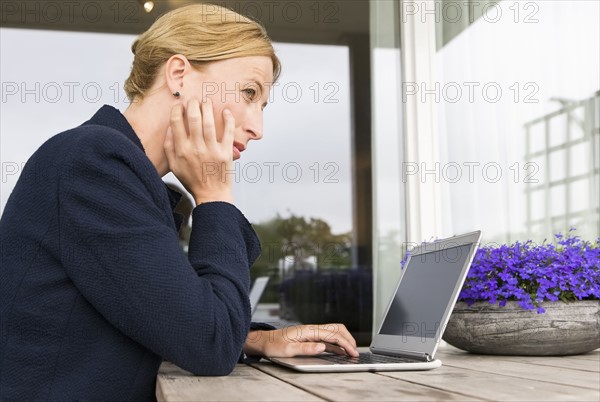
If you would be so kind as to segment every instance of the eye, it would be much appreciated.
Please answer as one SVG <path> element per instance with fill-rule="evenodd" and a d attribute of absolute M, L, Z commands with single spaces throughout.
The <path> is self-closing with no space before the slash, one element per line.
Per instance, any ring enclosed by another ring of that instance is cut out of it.
<path fill-rule="evenodd" d="M 255 89 L 251 88 L 247 88 L 242 91 L 243 92 L 246 99 L 251 102 L 255 100 L 257 95 L 257 91 Z"/>

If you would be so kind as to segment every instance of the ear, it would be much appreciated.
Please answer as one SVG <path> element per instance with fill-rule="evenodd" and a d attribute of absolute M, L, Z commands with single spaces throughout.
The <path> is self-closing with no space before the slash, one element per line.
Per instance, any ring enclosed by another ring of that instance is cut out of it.
<path fill-rule="evenodd" d="M 164 74 L 167 86 L 173 95 L 176 91 L 181 93 L 183 86 L 184 76 L 192 69 L 191 65 L 185 56 L 178 54 L 170 57 L 165 64 Z"/>

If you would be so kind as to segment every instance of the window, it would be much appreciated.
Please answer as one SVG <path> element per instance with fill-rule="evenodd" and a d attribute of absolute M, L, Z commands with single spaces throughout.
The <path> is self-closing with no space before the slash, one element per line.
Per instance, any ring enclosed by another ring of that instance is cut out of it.
<path fill-rule="evenodd" d="M 552 238 L 554 233 L 568 231 L 571 226 L 576 227 L 577 234 L 592 240 L 600 231 L 598 208 L 598 164 L 593 151 L 598 135 L 599 48 L 598 31 L 599 3 L 553 1 L 531 2 L 500 1 L 483 3 L 478 10 L 479 17 L 460 33 L 437 50 L 431 62 L 436 74 L 432 93 L 414 94 L 421 101 L 434 97 L 440 155 L 440 169 L 436 169 L 441 187 L 441 232 L 449 234 L 478 228 L 482 229 L 486 240 L 500 242 L 531 239 L 536 242 Z M 436 33 L 454 23 L 444 12 L 442 3 L 436 2 L 436 10 L 440 10 L 441 22 L 436 24 Z"/>
<path fill-rule="evenodd" d="M 393 286 L 389 281 L 399 276 L 401 256 L 409 244 L 479 229 L 483 231 L 483 242 L 552 241 L 554 234 L 575 227 L 577 235 L 593 241 L 600 234 L 599 201 L 599 128 L 600 48 L 599 3 L 583 1 L 469 1 L 465 2 L 400 0 L 373 2 L 371 32 L 382 39 L 372 45 L 374 65 L 373 84 L 376 91 L 385 82 L 392 91 L 375 94 L 375 105 L 384 100 L 397 106 L 397 117 L 377 112 L 381 107 L 374 106 L 374 135 L 376 144 L 374 201 L 377 206 L 376 220 L 375 278 L 385 277 L 387 281 L 376 280 L 375 327 L 378 323 Z M 400 64 L 395 75 L 385 71 L 395 63 Z M 389 58 L 386 63 L 379 61 L 386 51 Z"/>
<path fill-rule="evenodd" d="M 282 325 L 291 322 L 345 322 L 358 338 L 369 339 L 372 309 L 371 267 L 360 264 L 355 238 L 353 169 L 350 58 L 350 47 L 345 45 L 312 45 L 276 43 L 275 47 L 283 63 L 283 73 L 277 85 L 272 87 L 270 103 L 264 113 L 264 138 L 259 142 L 250 142 L 248 149 L 235 164 L 234 197 L 237 205 L 254 225 L 263 243 L 263 254 L 251 271 L 252 278 L 268 275 L 270 280 L 254 319 Z M 132 61 L 130 46 L 136 36 L 131 35 L 13 29 L 3 29 L 1 37 L 3 98 L 1 106 L 2 208 L 19 176 L 21 168 L 33 152 L 47 139 L 90 118 L 102 104 L 111 104 L 123 112 L 129 104 L 122 88 Z M 94 49 L 95 57 L 80 58 L 82 48 Z M 177 178 L 170 174 L 163 179 L 167 182 L 178 184 Z M 370 210 L 362 210 L 362 217 L 370 220 Z M 40 69 L 39 60 L 44 60 L 44 68 Z"/>
<path fill-rule="evenodd" d="M 276 50 L 283 63 L 283 71 L 277 86 L 272 87 L 271 102 L 265 110 L 264 138 L 259 142 L 251 142 L 248 150 L 236 164 L 235 198 L 241 209 L 253 224 L 262 242 L 263 253 L 251 271 L 252 277 L 269 276 L 270 282 L 253 319 L 278 325 L 284 325 L 291 322 L 322 323 L 343 320 L 344 299 L 352 296 L 349 283 L 361 277 L 352 255 L 353 244 L 350 77 L 349 50 L 346 46 L 286 44 L 276 43 Z M 356 287 L 370 287 L 370 283 L 355 283 Z"/>

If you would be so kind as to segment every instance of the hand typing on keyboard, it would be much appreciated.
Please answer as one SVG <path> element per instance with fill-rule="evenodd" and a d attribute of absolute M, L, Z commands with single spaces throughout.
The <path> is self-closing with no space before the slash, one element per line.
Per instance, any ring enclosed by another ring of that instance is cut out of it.
<path fill-rule="evenodd" d="M 249 333 L 244 346 L 244 352 L 248 355 L 271 357 L 291 357 L 305 355 L 317 355 L 323 352 L 329 352 L 338 355 L 345 355 L 353 357 L 358 357 L 355 340 L 343 324 L 326 324 L 322 325 L 298 325 L 270 331 L 253 331 Z"/>

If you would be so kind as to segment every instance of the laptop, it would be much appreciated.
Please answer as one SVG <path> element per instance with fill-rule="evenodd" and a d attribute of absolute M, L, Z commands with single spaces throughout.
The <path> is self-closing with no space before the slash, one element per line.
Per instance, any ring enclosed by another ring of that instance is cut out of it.
<path fill-rule="evenodd" d="M 264 277 L 259 277 L 255 280 L 251 289 L 249 293 L 249 298 L 251 306 L 251 315 L 255 312 L 259 301 L 262 295 L 266 288 L 269 278 L 268 276 L 262 276 Z"/>
<path fill-rule="evenodd" d="M 423 370 L 433 369 L 441 366 L 442 362 L 434 357 L 480 241 L 482 232 L 477 231 L 420 245 L 410 250 L 399 281 L 392 298 L 389 302 L 382 322 L 371 343 L 369 352 L 362 353 L 356 358 L 325 353 L 317 356 L 308 356 L 289 358 L 269 358 L 272 362 L 303 372 L 390 371 Z"/>

